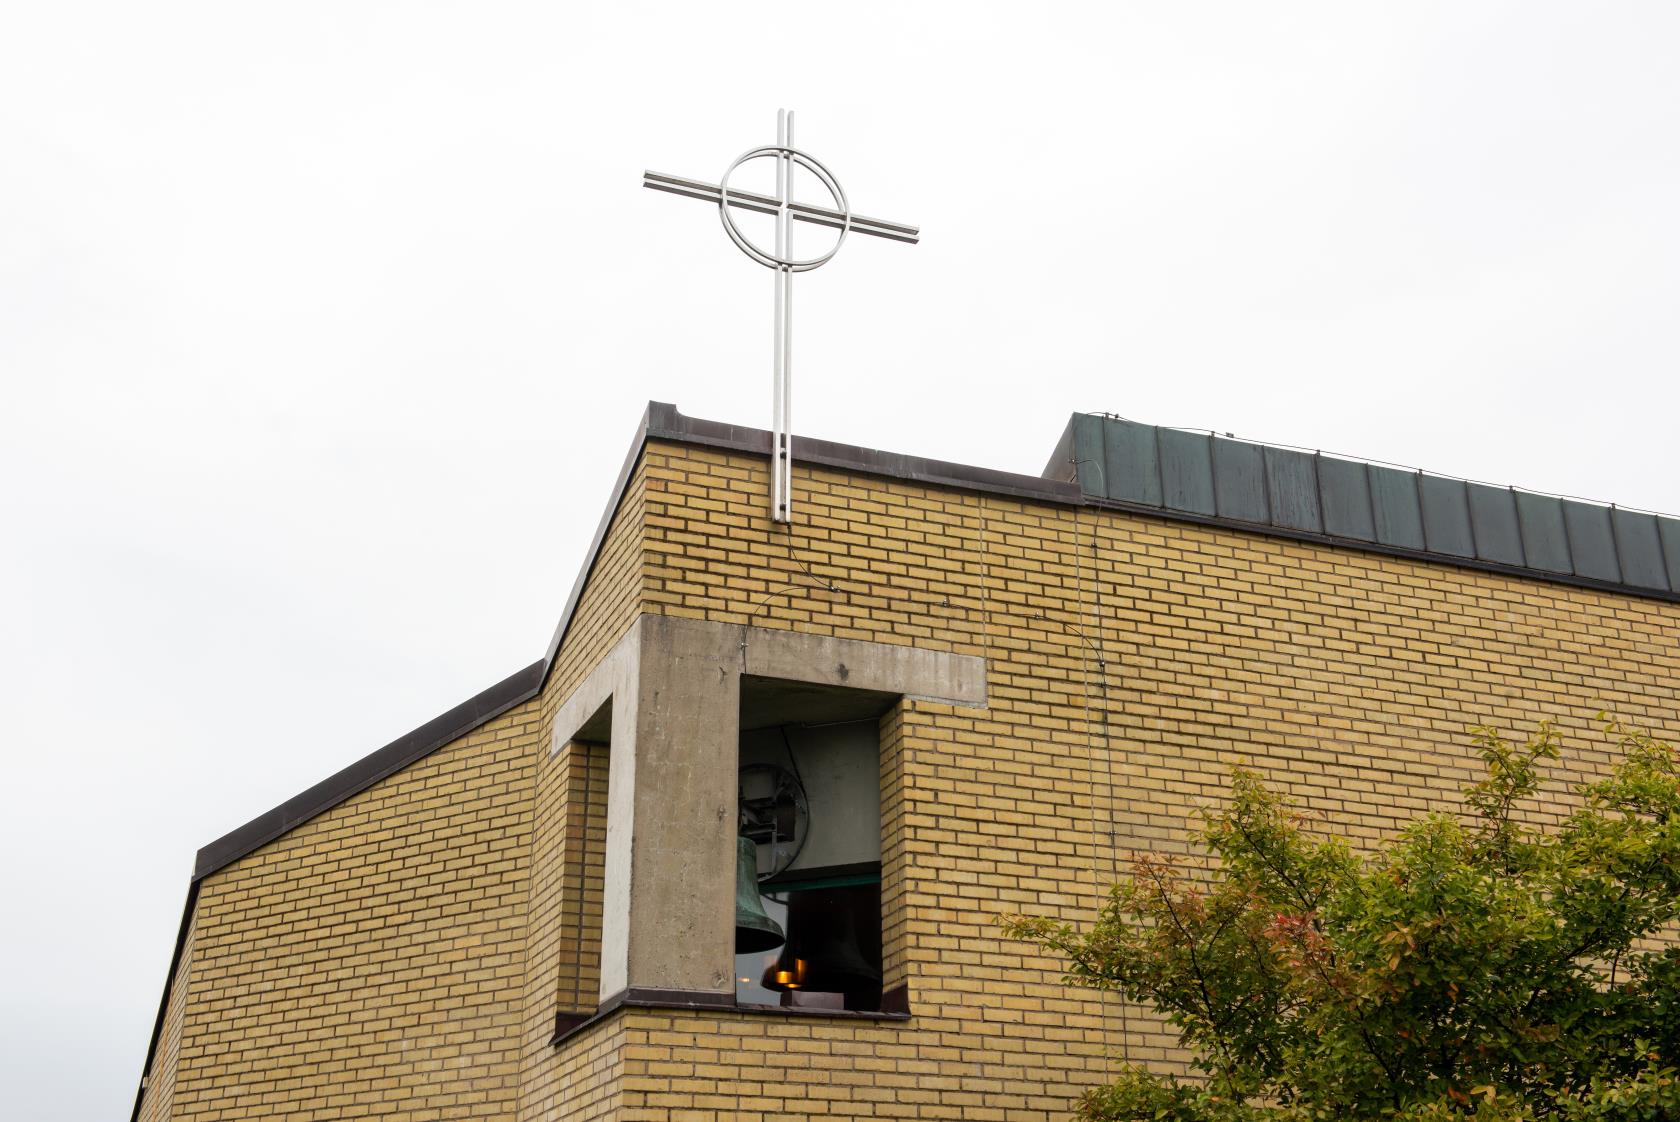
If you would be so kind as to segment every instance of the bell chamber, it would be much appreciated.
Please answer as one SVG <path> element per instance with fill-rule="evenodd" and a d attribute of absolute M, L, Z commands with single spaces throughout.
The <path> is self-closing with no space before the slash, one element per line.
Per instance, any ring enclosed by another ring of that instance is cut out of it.
<path fill-rule="evenodd" d="M 748 1005 L 879 1011 L 883 977 L 881 895 L 881 759 L 879 719 L 887 704 L 883 697 L 835 687 L 816 687 L 743 677 L 738 765 L 738 822 L 736 1001 Z"/>

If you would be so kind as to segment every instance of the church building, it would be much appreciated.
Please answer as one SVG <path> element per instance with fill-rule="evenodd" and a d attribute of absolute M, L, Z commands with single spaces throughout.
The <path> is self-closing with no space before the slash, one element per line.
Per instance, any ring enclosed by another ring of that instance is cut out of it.
<path fill-rule="evenodd" d="M 1002 934 L 999 917 L 1020 912 L 1086 922 L 1134 854 L 1188 851 L 1198 809 L 1221 800 L 1240 762 L 1356 839 L 1375 844 L 1421 811 L 1452 805 L 1477 768 L 1467 726 L 1484 722 L 1516 736 L 1553 717 L 1567 744 L 1550 789 L 1557 798 L 1610 763 L 1593 715 L 1604 709 L 1667 740 L 1680 737 L 1680 519 L 1094 414 L 1045 435 L 1046 471 L 1033 477 L 794 437 L 788 521 L 771 518 L 771 432 L 690 418 L 658 402 L 645 412 L 561 620 L 541 658 L 199 850 L 133 1114 L 136 1120 L 357 1119 L 536 1122 L 762 1119 L 1059 1119 L 1120 1060 L 1173 1065 L 1175 1035 L 1137 1005 L 1060 984 L 1060 965 Z"/>

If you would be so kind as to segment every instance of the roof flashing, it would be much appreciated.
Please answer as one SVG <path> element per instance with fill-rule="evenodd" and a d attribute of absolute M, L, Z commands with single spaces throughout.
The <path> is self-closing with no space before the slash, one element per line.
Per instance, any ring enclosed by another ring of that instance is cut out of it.
<path fill-rule="evenodd" d="M 1084 501 L 1179 519 L 1666 600 L 1680 601 L 1680 519 L 1617 507 L 1197 431 L 1148 425 L 1105 414 L 1074 414 L 1045 473 L 1047 477 L 1077 480 Z"/>

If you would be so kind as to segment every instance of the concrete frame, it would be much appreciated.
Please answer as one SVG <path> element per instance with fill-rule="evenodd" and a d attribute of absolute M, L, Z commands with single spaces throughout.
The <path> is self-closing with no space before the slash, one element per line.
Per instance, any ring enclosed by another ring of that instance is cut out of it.
<path fill-rule="evenodd" d="M 610 741 L 610 758 L 599 998 L 603 1002 L 628 990 L 680 991 L 712 1004 L 733 1001 L 733 918 L 740 686 L 743 675 L 887 693 L 961 706 L 982 706 L 987 702 L 984 659 L 903 646 L 644 614 L 555 714 L 551 755 L 573 739 Z"/>

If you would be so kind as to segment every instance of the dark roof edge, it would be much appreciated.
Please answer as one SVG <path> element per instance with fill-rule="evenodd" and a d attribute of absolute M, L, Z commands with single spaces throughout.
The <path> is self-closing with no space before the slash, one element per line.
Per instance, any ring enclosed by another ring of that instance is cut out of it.
<path fill-rule="evenodd" d="M 196 882 L 472 730 L 536 695 L 546 680 L 588 580 L 650 430 L 650 417 L 656 409 L 676 410 L 651 402 L 643 417 L 553 637 L 543 658 L 361 759 L 199 850 L 193 878 Z"/>
<path fill-rule="evenodd" d="M 883 451 L 795 435 L 793 443 L 794 461 L 925 484 L 1067 505 L 1079 505 L 1084 501 L 1078 485 L 1056 480 Z M 769 456 L 772 438 L 769 431 L 687 417 L 667 403 L 651 402 L 645 420 L 647 437 L 747 452 Z"/>
<path fill-rule="evenodd" d="M 547 659 L 529 666 L 430 721 L 199 850 L 135 1100 L 131 1122 L 137 1122 L 145 1098 L 191 922 L 200 885 L 205 877 L 250 853 L 306 821 L 536 695 L 547 669 Z"/>
<path fill-rule="evenodd" d="M 193 880 L 198 881 L 346 799 L 537 694 L 547 662 L 541 659 L 345 768 L 199 850 Z"/>
<path fill-rule="evenodd" d="M 199 884 L 196 877 L 190 883 L 160 1005 L 154 1024 L 130 1121 L 137 1122 L 147 1093 L 151 1090 L 150 1077 L 166 1019 L 169 1001 L 176 982 L 177 974 L 194 913 Z"/>
<path fill-rule="evenodd" d="M 1169 522 L 1178 522 L 1239 531 L 1263 537 L 1274 537 L 1443 566 L 1497 574 L 1543 583 L 1558 584 L 1620 595 L 1631 598 L 1680 603 L 1680 593 L 1635 586 L 1487 560 L 1412 549 L 1364 540 L 1218 516 L 1203 515 L 1179 510 L 1087 495 L 1084 501 L 1090 506 L 1145 516 Z"/>
<path fill-rule="evenodd" d="M 666 410 L 680 418 L 674 406 L 650 401 L 645 410 L 597 527 L 558 623 L 544 654 L 542 682 L 546 680 L 569 629 L 583 592 L 599 558 L 599 554 L 618 511 L 634 470 L 641 457 L 647 438 L 654 429 L 656 412 Z"/>

